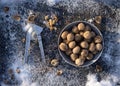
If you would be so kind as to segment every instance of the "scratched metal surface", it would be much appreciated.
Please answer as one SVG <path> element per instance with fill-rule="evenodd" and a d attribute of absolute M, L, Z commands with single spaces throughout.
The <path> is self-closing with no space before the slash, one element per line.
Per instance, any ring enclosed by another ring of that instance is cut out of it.
<path fill-rule="evenodd" d="M 12 1 L 14 2 L 2 2 L 2 0 L 1 0 L 0 7 L 0 82 L 2 86 L 81 86 L 85 86 L 87 81 L 87 75 L 90 73 L 96 74 L 95 69 L 95 65 L 98 64 L 102 66 L 103 70 L 102 72 L 98 73 L 98 81 L 99 81 L 105 78 L 111 74 L 113 74 L 116 76 L 120 76 L 119 70 L 120 70 L 116 64 L 117 60 L 119 60 L 120 54 L 120 48 L 119 50 L 120 44 L 120 1 L 118 0 L 109 0 L 111 1 L 105 0 L 76 0 L 62 1 L 62 0 L 56 4 L 51 6 L 47 1 L 42 0 L 44 1 L 39 0 L 35 1 L 34 0 L 26 1 L 21 1 L 15 2 L 15 0 Z M 93 18 L 98 15 L 100 15 L 104 17 L 102 24 L 103 24 L 101 28 L 105 43 L 104 51 L 100 59 L 94 64 L 88 67 L 84 68 L 76 68 L 69 65 L 65 63 L 59 54 L 57 48 L 57 39 L 60 32 L 64 26 L 71 22 L 79 20 L 85 20 L 85 21 L 91 18 Z M 24 37 L 25 39 L 26 34 L 22 29 L 21 22 L 23 21 L 18 22 L 12 18 L 13 15 L 18 14 L 21 16 L 22 20 L 28 16 L 30 10 L 34 12 L 34 13 L 38 15 L 37 19 L 35 21 L 36 24 L 41 26 L 45 28 L 44 29 L 42 33 L 43 42 L 45 53 L 45 55 L 47 62 L 46 64 L 42 64 L 42 62 L 40 62 L 40 56 L 38 44 L 33 42 L 31 44 L 31 48 L 29 58 L 29 64 L 27 65 L 22 65 L 25 45 L 26 44 L 21 41 Z M 53 14 L 57 14 L 59 19 L 58 25 L 58 29 L 55 31 L 51 31 L 43 25 L 44 17 L 44 16 L 48 14 L 50 15 Z M 60 64 L 56 67 L 52 67 L 50 64 L 50 60 L 54 58 L 58 58 L 60 60 Z M 12 68 L 14 72 L 14 78 L 11 78 L 10 74 L 8 73 L 8 69 Z M 10 8 L 9 12 L 5 13 L 2 9 L 6 6 L 10 7 Z M 21 68 L 21 74 L 16 74 L 15 70 L 17 67 Z M 59 76 L 56 75 L 56 71 L 59 70 L 59 69 L 63 71 L 63 74 Z M 27 76 L 24 72 L 24 71 L 28 73 Z M 119 80 L 115 85 L 119 84 Z M 25 85 L 25 83 L 29 83 L 27 84 Z M 35 85 L 30 85 L 33 84 Z"/>

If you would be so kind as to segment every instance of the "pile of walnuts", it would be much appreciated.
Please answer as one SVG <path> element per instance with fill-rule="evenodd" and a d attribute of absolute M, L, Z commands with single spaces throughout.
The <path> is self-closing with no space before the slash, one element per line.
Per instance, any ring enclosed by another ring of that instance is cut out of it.
<path fill-rule="evenodd" d="M 64 52 L 65 52 L 65 54 L 69 56 L 72 61 L 78 66 L 83 65 L 85 61 L 87 61 L 88 59 L 88 61 L 93 59 L 95 54 L 96 54 L 102 50 L 102 38 L 101 36 L 96 34 L 91 28 L 89 25 L 85 25 L 84 23 L 79 23 L 78 25 L 74 26 L 71 28 L 73 30 L 69 31 L 63 31 L 61 35 L 62 41 L 59 45 L 59 49 Z"/>

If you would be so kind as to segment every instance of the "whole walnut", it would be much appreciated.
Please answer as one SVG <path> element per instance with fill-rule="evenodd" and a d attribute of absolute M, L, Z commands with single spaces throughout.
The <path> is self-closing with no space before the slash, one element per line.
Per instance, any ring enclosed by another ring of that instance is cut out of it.
<path fill-rule="evenodd" d="M 101 36 L 96 36 L 94 39 L 95 43 L 101 43 L 102 41 L 102 40 Z"/>
<path fill-rule="evenodd" d="M 70 55 L 71 60 L 74 61 L 78 58 L 78 55 L 73 53 Z"/>
<path fill-rule="evenodd" d="M 76 26 L 75 25 L 72 29 L 72 32 L 76 34 L 79 33 L 78 27 Z"/>
<path fill-rule="evenodd" d="M 66 55 L 69 55 L 73 52 L 71 51 L 73 50 L 70 49 L 66 50 L 65 54 L 66 52 Z"/>
<path fill-rule="evenodd" d="M 92 41 L 92 39 L 85 39 L 83 40 L 89 43 L 93 42 Z"/>
<path fill-rule="evenodd" d="M 98 51 L 96 50 L 92 52 L 94 55 L 98 53 Z"/>
<path fill-rule="evenodd" d="M 79 34 L 82 36 L 83 36 L 84 32 L 82 31 L 81 30 Z"/>
<path fill-rule="evenodd" d="M 98 43 L 97 45 L 96 43 L 96 50 L 101 51 L 102 49 L 102 44 Z"/>
<path fill-rule="evenodd" d="M 82 36 L 80 34 L 76 34 L 75 36 L 75 40 L 76 42 L 80 42 L 82 40 Z"/>
<path fill-rule="evenodd" d="M 69 44 L 69 41 L 68 40 L 64 40 L 63 41 L 65 44 Z"/>
<path fill-rule="evenodd" d="M 89 27 L 88 24 L 85 28 L 85 31 L 91 31 L 90 25 Z"/>
<path fill-rule="evenodd" d="M 85 60 L 81 59 L 82 58 L 78 58 L 75 60 L 75 64 L 78 66 L 83 65 Z"/>
<path fill-rule="evenodd" d="M 66 39 L 68 34 L 68 31 L 64 31 L 61 35 L 62 40 L 63 39 Z"/>
<path fill-rule="evenodd" d="M 67 40 L 69 41 L 73 41 L 74 39 L 74 34 L 70 33 L 67 35 Z"/>
<path fill-rule="evenodd" d="M 84 59 L 85 61 L 86 57 L 82 55 L 81 55 L 79 57 L 80 59 Z"/>
<path fill-rule="evenodd" d="M 93 54 L 92 53 L 88 53 L 88 56 L 86 58 L 87 60 L 91 60 L 93 58 Z"/>
<path fill-rule="evenodd" d="M 93 36 L 90 37 L 95 37 L 96 36 L 95 32 L 91 31 L 91 35 Z"/>
<path fill-rule="evenodd" d="M 79 46 L 75 46 L 77 47 L 73 48 L 73 52 L 74 54 L 78 54 L 80 51 L 80 47 Z"/>
<path fill-rule="evenodd" d="M 95 43 L 91 42 L 93 43 L 90 43 L 89 50 L 90 51 L 92 52 L 95 51 Z"/>
<path fill-rule="evenodd" d="M 81 47 L 84 48 L 88 48 L 88 46 L 89 46 L 87 41 L 82 41 L 80 44 Z"/>
<path fill-rule="evenodd" d="M 83 35 L 84 38 L 86 39 L 90 39 L 92 36 L 90 31 L 85 31 Z"/>
<path fill-rule="evenodd" d="M 79 23 L 78 26 L 78 30 L 80 30 L 80 31 L 85 29 L 85 25 L 83 23 Z"/>
<path fill-rule="evenodd" d="M 64 43 L 60 43 L 59 47 L 61 51 L 66 51 L 68 48 L 68 46 Z"/>
<path fill-rule="evenodd" d="M 88 54 L 88 50 L 84 49 L 82 49 L 81 54 L 81 56 L 85 56 L 85 58 Z"/>
<path fill-rule="evenodd" d="M 71 48 L 74 48 L 76 46 L 76 42 L 75 41 L 72 41 L 68 44 L 69 48 L 73 49 Z"/>

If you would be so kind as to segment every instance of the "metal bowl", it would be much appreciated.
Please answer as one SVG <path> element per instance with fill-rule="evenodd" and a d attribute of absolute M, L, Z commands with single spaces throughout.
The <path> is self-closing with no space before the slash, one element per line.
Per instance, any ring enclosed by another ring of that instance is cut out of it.
<path fill-rule="evenodd" d="M 69 33 L 72 29 L 72 27 L 76 25 L 76 26 L 80 23 L 84 23 L 85 25 L 89 25 L 91 28 L 96 34 L 101 36 L 102 38 L 102 44 L 104 48 L 104 42 L 103 37 L 100 31 L 97 27 L 90 23 L 83 21 L 76 21 L 74 22 L 73 22 L 64 27 L 62 31 L 60 32 L 58 40 L 58 47 L 59 45 L 62 41 L 61 35 L 63 31 L 69 31 Z M 79 66 L 76 65 L 70 58 L 70 57 L 65 54 L 66 53 L 62 51 L 58 48 L 60 54 L 65 61 L 66 62 L 71 65 L 77 67 L 86 67 L 96 62 L 100 57 L 103 51 L 103 47 L 102 49 L 99 53 L 95 54 L 92 60 L 86 61 L 85 62 L 83 65 Z"/>

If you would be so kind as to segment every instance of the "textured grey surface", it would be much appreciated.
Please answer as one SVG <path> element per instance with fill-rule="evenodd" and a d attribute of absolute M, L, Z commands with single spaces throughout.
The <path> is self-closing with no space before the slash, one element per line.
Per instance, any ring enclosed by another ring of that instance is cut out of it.
<path fill-rule="evenodd" d="M 0 82 L 2 86 L 85 86 L 87 81 L 87 75 L 90 74 L 96 74 L 95 69 L 95 65 L 98 64 L 102 66 L 103 67 L 103 71 L 97 74 L 98 76 L 98 82 L 99 82 L 109 76 L 113 75 L 117 78 L 117 82 L 113 80 L 113 84 L 111 84 L 111 86 L 115 86 L 120 83 L 119 82 L 119 78 L 120 74 L 119 72 L 120 68 L 119 69 L 120 63 L 120 48 L 119 50 L 120 44 L 120 1 L 118 0 L 83 0 L 70 0 L 66 1 L 60 0 L 61 1 L 55 4 L 53 2 L 51 5 L 50 1 L 56 1 L 54 0 L 43 1 L 41 0 L 31 0 L 27 1 L 23 0 L 18 1 L 12 0 L 13 1 L 5 0 L 0 0 L 0 54 Z M 83 68 L 76 68 L 69 65 L 64 62 L 61 58 L 58 52 L 57 47 L 57 39 L 59 34 L 62 29 L 68 22 L 72 22 L 78 20 L 87 20 L 91 18 L 93 18 L 98 15 L 102 15 L 104 17 L 103 22 L 102 33 L 104 37 L 105 45 L 104 52 L 99 60 L 94 64 L 89 67 Z M 17 22 L 19 21 L 14 20 L 12 16 L 16 14 L 19 14 L 23 20 L 28 17 L 28 16 L 31 10 L 32 11 L 39 16 L 37 18 L 35 21 L 36 24 L 41 26 L 44 27 L 42 34 L 44 48 L 47 61 L 47 64 L 42 64 L 40 61 L 40 53 L 39 48 L 37 43 L 32 42 L 31 47 L 29 58 L 29 64 L 27 64 L 23 65 L 23 59 L 25 43 L 24 44 L 21 40 L 25 37 L 26 33 L 22 30 L 21 22 L 23 21 Z M 55 31 L 51 31 L 43 25 L 44 17 L 44 16 L 48 14 L 49 15 L 56 14 L 59 16 L 58 29 Z M 52 67 L 49 62 L 49 61 L 54 58 L 58 58 L 60 60 L 60 64 L 56 67 Z M 9 75 L 7 71 L 10 69 L 13 69 L 14 77 L 12 80 L 10 77 L 10 73 Z M 61 76 L 57 76 L 55 72 L 59 69 L 63 70 L 63 74 Z M 6 6 L 10 7 L 10 10 L 6 13 L 2 10 Z M 18 74 L 15 71 L 17 67 L 19 67 L 22 73 Z M 88 85 L 91 86 L 108 86 L 106 85 Z M 7 79 L 8 84 L 4 84 Z"/>

